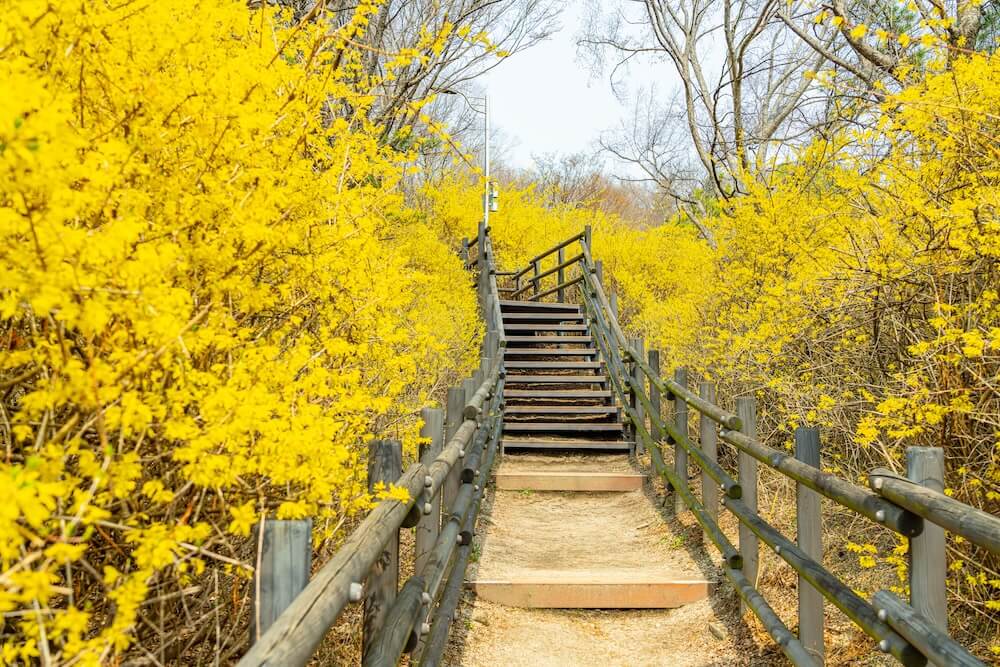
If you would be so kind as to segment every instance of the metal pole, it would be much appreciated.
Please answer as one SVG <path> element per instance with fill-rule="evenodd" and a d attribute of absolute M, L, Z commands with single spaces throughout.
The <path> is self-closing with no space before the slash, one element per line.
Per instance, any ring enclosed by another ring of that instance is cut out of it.
<path fill-rule="evenodd" d="M 484 97 L 484 114 L 485 118 L 484 127 L 484 150 L 483 154 L 484 164 L 484 175 L 485 181 L 483 203 L 483 213 L 484 227 L 489 229 L 489 221 L 491 189 L 490 175 L 490 144 L 489 140 L 490 124 L 489 100 L 488 95 Z"/>

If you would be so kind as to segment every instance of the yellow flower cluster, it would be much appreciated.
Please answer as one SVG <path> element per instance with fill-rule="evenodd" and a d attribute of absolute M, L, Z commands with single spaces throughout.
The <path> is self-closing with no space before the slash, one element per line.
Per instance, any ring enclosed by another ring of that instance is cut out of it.
<path fill-rule="evenodd" d="M 368 505 L 363 465 L 367 438 L 387 430 L 415 446 L 415 409 L 471 366 L 480 329 L 473 292 L 455 253 L 435 231 L 404 210 L 397 183 L 407 160 L 389 151 L 366 121 L 372 83 L 361 77 L 363 56 L 350 45 L 376 6 L 363 1 L 349 22 L 335 29 L 323 21 L 291 27 L 288 16 L 272 8 L 249 12 L 242 2 L 69 3 L 17 0 L 6 5 L 0 31 L 0 408 L 0 497 L 0 613 L 9 614 L 0 665 L 38 661 L 96 665 L 124 652 L 133 640 L 140 607 L 157 589 L 172 597 L 211 563 L 251 563 L 239 542 L 261 517 L 316 517 L 318 538 L 332 538 L 344 517 Z M 235 618 L 240 608 L 235 595 L 222 613 Z"/>

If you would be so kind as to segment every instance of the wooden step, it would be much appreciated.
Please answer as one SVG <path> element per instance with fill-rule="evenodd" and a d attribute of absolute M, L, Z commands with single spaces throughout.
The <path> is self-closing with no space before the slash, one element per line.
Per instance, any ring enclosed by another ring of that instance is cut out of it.
<path fill-rule="evenodd" d="M 565 312 L 580 313 L 581 309 L 580 305 L 557 302 L 542 302 L 511 300 L 500 300 L 501 311 L 505 310 L 517 312 L 533 311 L 552 312 L 560 311 Z"/>
<path fill-rule="evenodd" d="M 533 357 L 556 356 L 564 357 L 567 356 L 595 356 L 598 351 L 594 348 L 591 347 L 587 348 L 568 348 L 564 349 L 556 348 L 504 348 L 504 357 L 516 356 L 518 357 L 527 356 Z"/>
<path fill-rule="evenodd" d="M 505 322 L 509 321 L 514 322 L 547 322 L 551 321 L 562 322 L 583 322 L 583 315 L 578 313 L 562 313 L 540 312 L 507 312 L 502 314 L 502 318 Z"/>
<path fill-rule="evenodd" d="M 633 443 L 626 441 L 576 440 L 537 439 L 505 438 L 501 440 L 502 450 L 513 449 L 563 450 L 630 451 Z"/>
<path fill-rule="evenodd" d="M 602 375 L 523 375 L 511 374 L 506 377 L 506 384 L 509 386 L 513 384 L 577 384 L 581 383 L 590 384 L 603 384 L 608 378 Z"/>
<path fill-rule="evenodd" d="M 526 576 L 511 580 L 477 580 L 469 584 L 478 596 L 491 602 L 517 607 L 536 608 L 619 609 L 663 609 L 674 608 L 705 599 L 711 594 L 712 582 L 695 579 L 650 577 L 645 579 L 639 576 L 619 577 L 614 574 L 599 577 L 574 575 L 570 576 L 557 575 L 544 577 Z"/>
<path fill-rule="evenodd" d="M 622 423 L 560 422 L 520 422 L 504 421 L 503 426 L 504 433 L 511 432 L 555 432 L 559 431 L 572 432 L 620 432 L 622 428 Z"/>
<path fill-rule="evenodd" d="M 505 368 L 509 371 L 513 369 L 540 369 L 563 370 L 598 369 L 602 368 L 602 362 L 590 361 L 536 361 L 510 360 L 505 363 Z"/>
<path fill-rule="evenodd" d="M 584 405 L 580 406 L 566 405 L 512 405 L 504 408 L 504 415 L 564 415 L 575 416 L 594 415 L 617 414 L 621 408 L 617 406 L 596 406 Z"/>
<path fill-rule="evenodd" d="M 532 471 L 504 472 L 502 469 L 494 475 L 497 489 L 508 490 L 559 491 L 594 492 L 624 492 L 642 489 L 645 476 L 640 474 L 620 473 L 560 471 L 561 472 Z"/>
<path fill-rule="evenodd" d="M 555 390 L 535 389 L 517 390 L 505 389 L 504 394 L 504 399 L 517 398 L 560 399 L 588 399 L 611 398 L 612 394 L 611 390 Z"/>
<path fill-rule="evenodd" d="M 588 344 L 593 342 L 592 336 L 546 336 L 506 336 L 507 343 L 544 344 Z"/>
<path fill-rule="evenodd" d="M 527 331 L 531 332 L 544 331 L 565 332 L 569 331 L 576 332 L 581 332 L 589 330 L 587 324 L 566 324 L 558 323 L 546 324 L 540 323 L 518 324 L 510 324 L 504 323 L 504 332 L 522 332 Z"/>

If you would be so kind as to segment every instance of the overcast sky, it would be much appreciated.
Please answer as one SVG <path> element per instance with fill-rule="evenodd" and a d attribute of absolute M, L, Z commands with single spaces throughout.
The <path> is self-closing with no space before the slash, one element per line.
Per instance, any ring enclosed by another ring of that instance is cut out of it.
<path fill-rule="evenodd" d="M 485 76 L 483 82 L 490 97 L 492 121 L 514 145 L 503 153 L 517 167 L 530 167 L 533 163 L 532 156 L 550 153 L 572 153 L 590 149 L 601 132 L 615 126 L 627 109 L 616 99 L 606 75 L 598 79 L 593 79 L 585 63 L 578 62 L 576 40 L 580 33 L 585 15 L 585 0 L 569 0 L 561 18 L 561 29 L 546 41 L 509 58 Z M 667 71 L 661 67 L 632 73 L 631 89 Z"/>

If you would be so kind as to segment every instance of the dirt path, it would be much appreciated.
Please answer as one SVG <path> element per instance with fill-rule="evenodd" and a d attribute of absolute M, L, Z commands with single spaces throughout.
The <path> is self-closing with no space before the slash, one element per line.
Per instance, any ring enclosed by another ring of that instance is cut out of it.
<path fill-rule="evenodd" d="M 738 602 L 728 586 L 719 585 L 708 599 L 667 610 L 526 609 L 491 603 L 467 591 L 444 664 L 465 667 L 506 666 L 557 667 L 594 664 L 600 667 L 762 665 L 773 662 L 769 659 L 748 657 L 759 652 L 738 616 Z M 479 559 L 467 576 L 471 580 L 541 577 L 669 577 L 718 581 L 718 570 L 702 553 L 699 534 L 665 519 L 644 491 L 593 493 L 498 491 L 493 495 L 477 539 Z M 502 465 L 502 472 L 563 471 L 637 472 L 625 457 L 508 455 Z"/>

